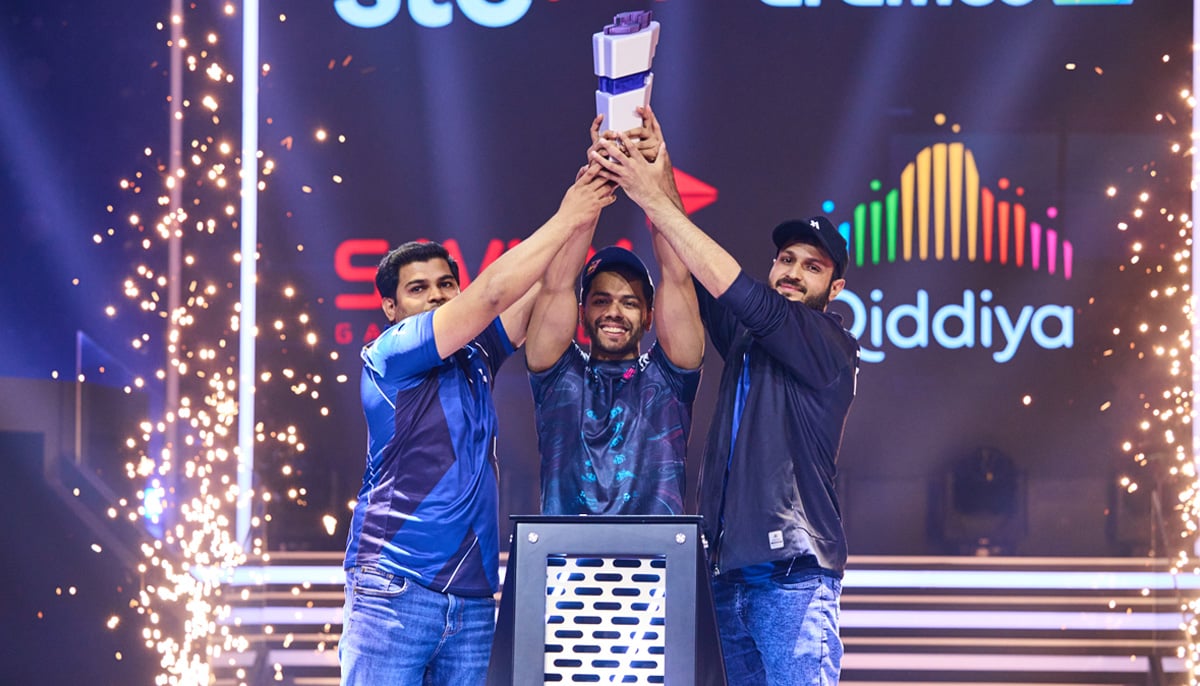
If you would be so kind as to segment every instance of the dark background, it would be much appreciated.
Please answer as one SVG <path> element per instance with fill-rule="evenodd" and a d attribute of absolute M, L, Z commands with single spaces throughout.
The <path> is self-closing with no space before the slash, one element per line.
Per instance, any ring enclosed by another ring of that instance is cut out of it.
<path fill-rule="evenodd" d="M 886 308 L 914 302 L 917 289 L 929 291 L 931 311 L 987 289 L 1014 315 L 1023 307 L 1064 306 L 1073 310 L 1073 347 L 1043 351 L 1027 338 L 1009 363 L 994 362 L 998 349 L 885 348 L 883 362 L 864 363 L 841 454 L 841 489 L 852 552 L 861 554 L 989 552 L 1056 555 L 1128 554 L 1146 547 L 1145 501 L 1122 502 L 1115 484 L 1133 463 L 1119 446 L 1136 431 L 1141 393 L 1155 391 L 1163 373 L 1119 349 L 1126 339 L 1112 334 L 1145 296 L 1146 285 L 1119 267 L 1129 259 L 1131 237 L 1115 228 L 1131 211 L 1130 196 L 1105 197 L 1110 184 L 1125 188 L 1143 163 L 1166 159 L 1171 133 L 1154 115 L 1177 102 L 1176 89 L 1186 84 L 1187 8 L 1144 2 L 1127 7 L 991 6 L 857 8 L 830 1 L 819 7 L 773 8 L 763 3 L 668 2 L 647 3 L 662 25 L 653 98 L 677 167 L 717 189 L 719 200 L 692 215 L 755 276 L 765 276 L 772 253 L 768 230 L 783 219 L 825 212 L 839 223 L 852 221 L 854 207 L 898 186 L 901 171 L 925 145 L 962 141 L 974 154 L 983 184 L 1073 245 L 1073 279 L 1030 270 L 1028 246 L 1025 266 L 934 259 L 852 267 L 848 287 L 864 301 L 879 288 Z M 329 256 L 346 239 L 376 239 L 386 246 L 417 238 L 457 242 L 470 275 L 477 273 L 490 243 L 521 239 L 549 216 L 581 159 L 593 105 L 589 37 L 629 3 L 536 2 L 515 25 L 498 28 L 479 27 L 456 9 L 448 27 L 423 28 L 402 9 L 396 20 L 372 30 L 349 26 L 328 6 L 299 11 L 282 2 L 264 10 L 263 60 L 272 66 L 262 96 L 262 147 L 277 164 L 263 197 L 264 282 L 301 281 L 325 342 L 343 354 L 335 368 L 350 380 L 333 391 L 334 414 L 309 433 L 308 469 L 333 471 L 338 492 L 310 501 L 344 518 L 361 473 L 363 435 L 356 399 L 356 350 L 382 320 L 377 311 L 338 309 L 329 294 L 370 293 L 370 285 L 340 279 Z M 503 515 L 537 510 L 537 461 L 527 384 L 520 356 L 507 364 L 498 384 Z M 959 513 L 947 476 L 959 460 L 1011 466 L 1013 486 L 1002 493 L 962 492 L 958 500 L 995 499 L 994 512 Z M 643 217 L 632 203 L 623 200 L 602 215 L 596 247 L 627 237 L 642 255 L 651 255 Z M 721 361 L 709 353 L 689 453 L 694 466 L 707 432 Z M 1186 210 L 1186 191 L 1156 201 Z M 355 257 L 354 265 L 370 267 L 379 253 Z M 1001 177 L 1023 192 L 997 190 Z M 345 343 L 329 339 L 339 323 Z"/>
<path fill-rule="evenodd" d="M 525 237 L 552 213 L 582 158 L 593 108 L 590 37 L 618 12 L 645 6 L 662 22 L 653 98 L 677 167 L 717 189 L 718 200 L 692 215 L 755 276 L 764 277 L 772 256 L 768 230 L 783 219 L 820 213 L 848 223 L 857 204 L 881 198 L 923 146 L 961 141 L 974 153 L 984 185 L 994 190 L 1002 177 L 1023 188 L 1030 219 L 1054 229 L 1074 248 L 1073 279 L 1015 266 L 947 259 L 854 266 L 848 287 L 863 299 L 879 288 L 886 308 L 913 302 L 918 288 L 929 292 L 932 310 L 988 288 L 1009 311 L 1052 304 L 1073 309 L 1074 345 L 1045 351 L 1026 339 L 1010 363 L 995 363 L 992 349 L 885 348 L 883 362 L 864 363 L 842 450 L 840 485 L 852 553 L 863 554 L 973 553 L 989 535 L 996 553 L 1079 555 L 1134 554 L 1147 549 L 1146 501 L 1119 498 L 1116 480 L 1135 466 L 1120 443 L 1137 434 L 1138 450 L 1167 455 L 1171 447 L 1136 427 L 1151 397 L 1170 381 L 1163 365 L 1139 359 L 1145 340 L 1130 346 L 1130 332 L 1149 315 L 1183 326 L 1178 308 L 1148 303 L 1146 273 L 1126 269 L 1133 240 L 1145 240 L 1165 263 L 1178 236 L 1173 222 L 1154 216 L 1121 233 L 1141 189 L 1154 190 L 1151 210 L 1187 211 L 1185 165 L 1167 150 L 1186 133 L 1190 13 L 1185 3 L 1138 1 L 1131 6 L 1061 7 L 1052 4 L 860 8 L 829 0 L 818 7 L 776 8 L 761 2 L 535 2 L 519 21 L 507 27 L 480 27 L 454 6 L 450 25 L 429 29 L 411 19 L 406 2 L 395 20 L 372 30 L 348 25 L 327 2 L 263 4 L 260 148 L 271 165 L 260 200 L 259 369 L 273 374 L 259 389 L 256 412 L 268 439 L 258 448 L 258 484 L 275 495 L 261 533 L 270 548 L 340 549 L 362 470 L 365 434 L 357 397 L 357 350 L 383 318 L 376 310 L 337 308 L 338 294 L 371 294 L 371 285 L 339 276 L 334 255 L 349 240 L 376 241 L 351 261 L 370 272 L 382 246 L 418 238 L 457 242 L 469 276 L 477 273 L 490 244 Z M 167 37 L 164 3 L 15 2 L 4 6 L 0 80 L 2 252 L 0 315 L 0 376 L 68 379 L 75 368 L 77 331 L 84 332 L 83 367 L 105 367 L 88 380 L 120 386 L 137 374 L 149 379 L 148 404 L 162 408 L 153 373 L 163 365 L 162 319 L 128 304 L 121 284 L 141 263 L 163 273 L 165 251 L 140 247 L 152 227 L 167 151 Z M 537 509 L 537 461 L 527 380 L 519 353 L 500 376 L 502 515 Z M 238 83 L 220 85 L 202 76 L 212 60 L 238 74 L 238 17 L 223 18 L 218 5 L 188 9 L 189 36 L 212 27 L 222 35 L 186 82 L 188 98 L 211 91 L 223 97 L 218 122 L 189 109 L 184 140 L 239 142 Z M 964 519 L 951 508 L 947 480 L 955 460 L 1004 454 L 1018 484 L 989 518 Z M 237 223 L 223 219 L 215 236 L 191 231 L 183 249 L 198 258 L 184 278 L 211 278 L 236 292 Z M 629 239 L 640 254 L 651 255 L 642 215 L 624 199 L 604 212 L 595 245 Z M 694 466 L 707 432 L 721 361 L 708 354 L 689 454 Z M 215 217 L 234 194 L 189 186 L 194 218 Z M 195 335 L 219 339 L 228 321 L 217 315 Z M 274 440 L 291 425 L 305 450 Z M 118 185 L 142 173 L 140 193 Z M 325 514 L 338 520 L 332 536 L 320 524 Z M 129 342 L 146 331 L 151 340 L 137 350 Z M 282 383 L 287 368 L 308 384 Z M 131 211 L 144 215 L 140 229 L 125 220 Z M 1181 123 L 1154 120 L 1163 111 Z"/>
<path fill-rule="evenodd" d="M 820 213 L 850 223 L 857 204 L 881 199 L 925 146 L 962 141 L 975 155 L 983 184 L 1073 245 L 1073 277 L 982 261 L 914 260 L 852 266 L 848 287 L 866 303 L 876 290 L 886 311 L 928 292 L 932 311 L 988 289 L 1009 312 L 1051 305 L 1073 310 L 1073 347 L 1043 351 L 1026 338 L 1011 362 L 996 363 L 995 347 L 902 349 L 885 343 L 882 362 L 864 362 L 842 449 L 839 485 L 853 555 L 990 554 L 1116 556 L 1164 552 L 1151 515 L 1153 493 L 1170 507 L 1177 485 L 1168 473 L 1185 430 L 1159 413 L 1163 391 L 1190 378 L 1186 364 L 1176 377 L 1153 347 L 1172 348 L 1186 329 L 1181 298 L 1148 296 L 1185 280 L 1177 274 L 1182 213 L 1188 212 L 1188 161 L 1169 149 L 1188 142 L 1191 16 L 1186 2 L 1136 0 L 1131 6 L 1061 7 L 1051 4 L 861 8 L 830 0 L 817 7 L 774 8 L 757 1 L 538 0 L 510 27 L 479 27 L 451 2 L 452 22 L 438 29 L 421 26 L 409 16 L 409 0 L 394 21 L 375 29 L 352 28 L 326 3 L 263 3 L 260 133 L 264 187 L 259 216 L 260 255 L 256 483 L 271 498 L 255 531 L 265 549 L 340 550 L 364 463 L 365 431 L 357 397 L 357 350 L 383 318 L 376 309 L 339 309 L 337 295 L 369 295 L 374 262 L 385 248 L 417 237 L 456 243 L 472 276 L 491 250 L 525 237 L 551 214 L 581 161 L 593 108 L 590 37 L 619 11 L 651 7 L 662 25 L 653 98 L 677 167 L 718 190 L 717 200 L 692 215 L 755 276 L 764 277 L 772 257 L 768 231 L 783 219 Z M 0 496 L 6 589 L 0 608 L 23 638 L 5 660 L 12 683 L 136 683 L 157 669 L 129 602 L 143 582 L 120 549 L 162 529 L 107 520 L 106 509 L 146 485 L 125 477 L 125 462 L 162 447 L 158 430 L 131 452 L 122 437 L 139 435 L 138 421 L 163 417 L 164 308 L 140 309 L 166 267 L 166 249 L 155 236 L 168 156 L 168 3 L 12 0 L 0 14 L 0 391 L 0 453 L 6 475 Z M 198 323 L 185 332 L 183 393 L 200 399 L 212 374 L 236 368 L 236 337 L 228 329 L 237 291 L 237 203 L 240 85 L 208 78 L 212 63 L 240 77 L 240 16 L 217 3 L 188 4 L 183 21 L 197 69 L 185 72 L 184 145 L 187 163 L 184 283 L 214 286 L 209 308 L 189 303 Z M 500 374 L 502 516 L 536 510 L 538 469 L 528 385 L 519 353 Z M 651 253 L 642 215 L 623 199 L 603 214 L 595 245 L 627 239 L 647 258 Z M 82 456 L 73 473 L 52 485 L 44 461 L 71 452 L 72 376 L 84 372 Z M 689 450 L 691 484 L 711 414 L 721 361 L 709 352 Z M 335 255 L 354 240 L 367 241 L 339 270 Z M 67 659 L 63 646 L 86 639 L 89 654 Z M 111 488 L 73 492 L 89 473 Z M 210 346 L 221 354 L 206 366 L 194 356 Z M 1119 484 L 1126 475 L 1142 485 L 1133 495 Z M 226 189 L 206 174 L 221 163 Z M 215 114 L 203 109 L 205 94 L 221 102 Z M 121 392 L 140 376 L 144 389 Z M 126 279 L 142 292 L 128 298 Z"/>

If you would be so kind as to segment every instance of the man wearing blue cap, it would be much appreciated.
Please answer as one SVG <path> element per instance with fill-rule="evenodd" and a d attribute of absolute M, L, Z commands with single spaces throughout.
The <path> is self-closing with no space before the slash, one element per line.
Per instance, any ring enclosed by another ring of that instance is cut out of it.
<path fill-rule="evenodd" d="M 746 276 L 734 258 L 681 213 L 663 182 L 670 169 L 664 144 L 652 162 L 631 149 L 623 135 L 618 142 L 604 141 L 592 159 L 642 208 L 702 287 L 698 292 L 703 323 L 725 363 L 700 475 L 699 502 L 713 575 L 713 588 L 728 682 L 742 686 L 784 686 L 837 683 L 840 671 L 839 601 L 847 551 L 835 486 L 836 460 L 847 415 L 854 396 L 858 364 L 858 345 L 836 315 L 825 312 L 826 304 L 842 290 L 848 258 L 846 242 L 825 216 L 781 223 L 771 234 L 776 251 L 766 284 Z"/>
<path fill-rule="evenodd" d="M 691 275 L 653 227 L 653 245 L 662 276 L 657 291 L 643 262 L 631 251 L 613 245 L 599 251 L 580 269 L 590 245 L 591 234 L 574 234 L 547 270 L 529 324 L 525 353 L 533 391 L 541 466 L 541 512 L 552 515 L 683 514 L 685 481 L 684 464 L 693 401 L 699 384 L 704 338 Z M 639 343 L 655 322 L 658 340 L 642 355 Z M 587 353 L 573 339 L 580 320 L 591 343 Z M 630 132 L 637 138 L 648 134 L 637 129 Z"/>

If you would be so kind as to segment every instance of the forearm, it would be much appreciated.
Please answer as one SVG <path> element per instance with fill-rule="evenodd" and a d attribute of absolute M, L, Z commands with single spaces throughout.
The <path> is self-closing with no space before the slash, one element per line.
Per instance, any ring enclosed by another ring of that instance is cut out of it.
<path fill-rule="evenodd" d="M 515 349 L 520 347 L 525 343 L 527 330 L 533 309 L 541 291 L 541 283 L 535 282 L 526 293 L 500 315 L 501 322 L 512 346 Z"/>
<path fill-rule="evenodd" d="M 594 220 L 587 229 L 573 234 L 552 261 L 542 281 L 542 290 L 533 306 L 532 314 L 528 321 L 528 335 L 526 349 L 526 364 L 531 371 L 541 371 L 553 365 L 573 340 L 578 320 L 578 304 L 576 296 L 576 278 L 584 260 L 596 225 Z"/>
<path fill-rule="evenodd" d="M 545 275 L 560 247 L 575 233 L 581 233 L 592 221 L 568 217 L 557 213 L 531 235 L 503 254 L 484 270 L 471 284 L 473 290 L 479 291 L 479 295 L 485 299 L 496 314 L 504 310 L 528 291 L 532 285 Z"/>
<path fill-rule="evenodd" d="M 655 227 L 652 231 L 654 252 L 661 270 L 661 282 L 656 295 L 655 320 L 657 324 L 657 338 L 669 360 L 678 367 L 685 369 L 694 369 L 700 367 L 704 352 L 704 332 L 699 312 L 696 290 L 690 273 L 660 231 Z"/>
<path fill-rule="evenodd" d="M 604 176 L 616 183 L 644 210 L 652 224 L 656 226 L 681 260 L 709 292 L 716 296 L 722 294 L 741 270 L 735 259 L 687 218 L 678 193 L 674 186 L 673 174 L 665 144 L 660 144 L 655 162 L 648 162 L 642 154 L 629 155 L 625 151 L 633 144 L 627 135 L 620 134 L 620 146 L 609 140 L 599 141 L 600 150 L 589 151 L 590 158 L 604 170 Z"/>
<path fill-rule="evenodd" d="M 647 199 L 643 208 L 650 220 L 686 269 L 716 298 L 723 294 L 741 270 L 735 259 L 688 218 L 667 193 L 663 192 Z"/>
<path fill-rule="evenodd" d="M 574 300 L 579 272 L 586 257 L 600 215 L 596 215 L 582 230 L 574 231 L 554 256 L 542 279 L 543 290 L 547 293 L 569 293 Z"/>
<path fill-rule="evenodd" d="M 499 316 L 525 295 L 544 273 L 555 253 L 571 232 L 581 230 L 579 218 L 573 219 L 559 213 L 529 237 L 502 255 L 490 265 L 459 295 L 437 309 L 433 321 L 438 353 L 443 360 L 478 335 L 492 320 Z M 505 326 L 517 319 L 527 320 L 527 315 L 515 311 Z M 518 321 L 513 330 L 523 329 Z M 581 222 L 586 225 L 591 219 Z"/>

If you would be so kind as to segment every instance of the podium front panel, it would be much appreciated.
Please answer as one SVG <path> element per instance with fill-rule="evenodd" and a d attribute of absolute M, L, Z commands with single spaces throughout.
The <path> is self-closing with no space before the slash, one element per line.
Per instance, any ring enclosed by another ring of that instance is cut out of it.
<path fill-rule="evenodd" d="M 588 683 L 725 685 L 724 673 L 700 535 L 699 517 L 529 517 L 516 517 L 488 682 L 489 686 Z"/>

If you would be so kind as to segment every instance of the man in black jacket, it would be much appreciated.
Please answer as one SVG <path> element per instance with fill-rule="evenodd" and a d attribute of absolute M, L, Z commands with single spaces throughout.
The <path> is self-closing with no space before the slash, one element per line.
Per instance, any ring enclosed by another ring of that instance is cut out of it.
<path fill-rule="evenodd" d="M 699 500 L 714 578 L 713 587 L 729 684 L 747 685 L 837 684 L 840 669 L 839 600 L 847 552 L 835 486 L 836 462 L 844 425 L 855 390 L 859 347 L 835 315 L 824 312 L 827 304 L 842 290 L 848 258 L 846 242 L 825 216 L 782 223 L 772 233 L 777 253 L 766 284 L 748 277 L 734 259 L 684 215 L 671 195 L 669 158 L 664 144 L 653 163 L 637 152 L 634 142 L 621 135 L 619 143 L 604 142 L 605 154 L 592 153 L 594 161 L 639 204 L 702 287 L 697 289 L 703 322 L 725 363 L 700 477 Z"/>

